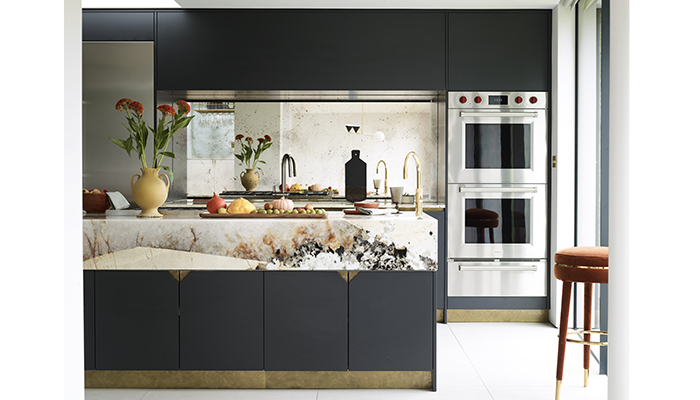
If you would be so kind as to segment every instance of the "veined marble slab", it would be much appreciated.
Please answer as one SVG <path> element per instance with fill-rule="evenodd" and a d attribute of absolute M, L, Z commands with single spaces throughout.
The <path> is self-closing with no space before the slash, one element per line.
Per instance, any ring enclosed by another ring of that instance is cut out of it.
<path fill-rule="evenodd" d="M 206 270 L 265 269 L 270 270 L 437 270 L 437 221 L 428 215 L 418 218 L 412 213 L 406 212 L 399 215 L 364 216 L 346 215 L 341 212 L 328 212 L 328 219 L 201 219 L 196 211 L 163 211 L 163 219 L 142 219 L 136 217 L 137 210 L 107 211 L 106 217 L 84 218 L 83 257 L 83 269 Z"/>

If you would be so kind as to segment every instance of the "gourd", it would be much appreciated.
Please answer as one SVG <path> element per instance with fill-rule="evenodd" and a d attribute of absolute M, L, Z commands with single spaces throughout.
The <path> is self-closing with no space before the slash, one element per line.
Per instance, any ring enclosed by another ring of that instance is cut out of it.
<path fill-rule="evenodd" d="M 282 198 L 274 200 L 271 202 L 273 210 L 274 209 L 275 209 L 283 211 L 288 210 L 292 210 L 294 205 L 293 201 L 286 199 L 283 196 Z"/>
<path fill-rule="evenodd" d="M 314 184 L 314 185 L 309 186 L 309 190 L 317 192 L 323 190 L 323 188 L 322 186 L 318 184 Z"/>
<path fill-rule="evenodd" d="M 247 200 L 243 198 L 239 198 L 231 202 L 226 210 L 230 214 L 249 214 L 256 211 L 255 206 Z"/>
<path fill-rule="evenodd" d="M 289 188 L 289 191 L 294 192 L 299 192 L 303 190 L 303 188 L 300 184 L 296 183 Z"/>

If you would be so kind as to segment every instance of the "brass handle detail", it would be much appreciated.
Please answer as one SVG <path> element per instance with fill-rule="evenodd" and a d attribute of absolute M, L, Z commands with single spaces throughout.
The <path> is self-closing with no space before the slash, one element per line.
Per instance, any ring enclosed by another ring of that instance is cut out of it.
<path fill-rule="evenodd" d="M 167 271 L 179 282 L 180 282 L 192 271 Z"/>

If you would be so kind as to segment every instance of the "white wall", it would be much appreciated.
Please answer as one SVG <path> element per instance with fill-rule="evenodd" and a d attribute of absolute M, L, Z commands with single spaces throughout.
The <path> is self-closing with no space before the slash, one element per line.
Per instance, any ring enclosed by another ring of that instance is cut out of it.
<path fill-rule="evenodd" d="M 697 288 L 700 277 L 700 262 L 692 251 L 698 246 L 700 215 L 697 211 L 697 161 L 700 144 L 700 125 L 692 122 L 700 86 L 697 62 L 700 58 L 700 26 L 697 22 L 700 4 L 691 0 L 665 2 L 617 0 L 611 1 L 610 142 L 610 239 L 609 376 L 608 399 L 615 400 L 658 398 L 671 399 L 691 398 L 695 392 L 699 367 L 695 361 L 699 352 L 692 340 L 699 324 L 696 316 Z"/>
<path fill-rule="evenodd" d="M 80 56 L 81 12 L 79 0 L 68 0 L 64 2 L 48 1 L 32 2 L 31 7 L 22 2 L 3 3 L 3 15 L 8 16 L 0 27 L 2 36 L 9 39 L 3 45 L 3 89 L 0 106 L 3 111 L 3 155 L 0 159 L 3 176 L 3 194 L 0 198 L 0 206 L 4 212 L 3 229 L 5 235 L 0 243 L 3 271 L 0 299 L 2 306 L 2 398 L 80 399 L 84 397 L 83 385 L 81 221 L 80 199 L 81 177 L 80 156 L 71 158 L 69 154 L 80 154 L 81 64 Z"/>

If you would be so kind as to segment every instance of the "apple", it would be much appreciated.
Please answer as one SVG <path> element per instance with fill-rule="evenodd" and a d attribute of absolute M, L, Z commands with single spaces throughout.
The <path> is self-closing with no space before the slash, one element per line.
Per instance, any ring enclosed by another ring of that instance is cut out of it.
<path fill-rule="evenodd" d="M 273 207 L 272 203 L 265 203 L 264 205 L 264 209 L 267 210 L 272 210 L 273 208 Z"/>
<path fill-rule="evenodd" d="M 287 191 L 288 192 L 290 188 L 288 184 L 285 184 L 285 191 Z M 282 190 L 282 186 L 281 183 L 278 187 L 281 192 Z"/>
<path fill-rule="evenodd" d="M 220 214 L 228 214 L 227 209 L 222 207 L 223 208 L 220 208 L 216 211 Z"/>
<path fill-rule="evenodd" d="M 94 194 L 97 193 L 103 193 L 98 189 L 93 189 L 93 190 L 89 192 Z"/>
<path fill-rule="evenodd" d="M 314 209 L 313 205 L 309 203 L 310 204 L 306 204 L 305 209 L 308 210 L 312 210 Z"/>

